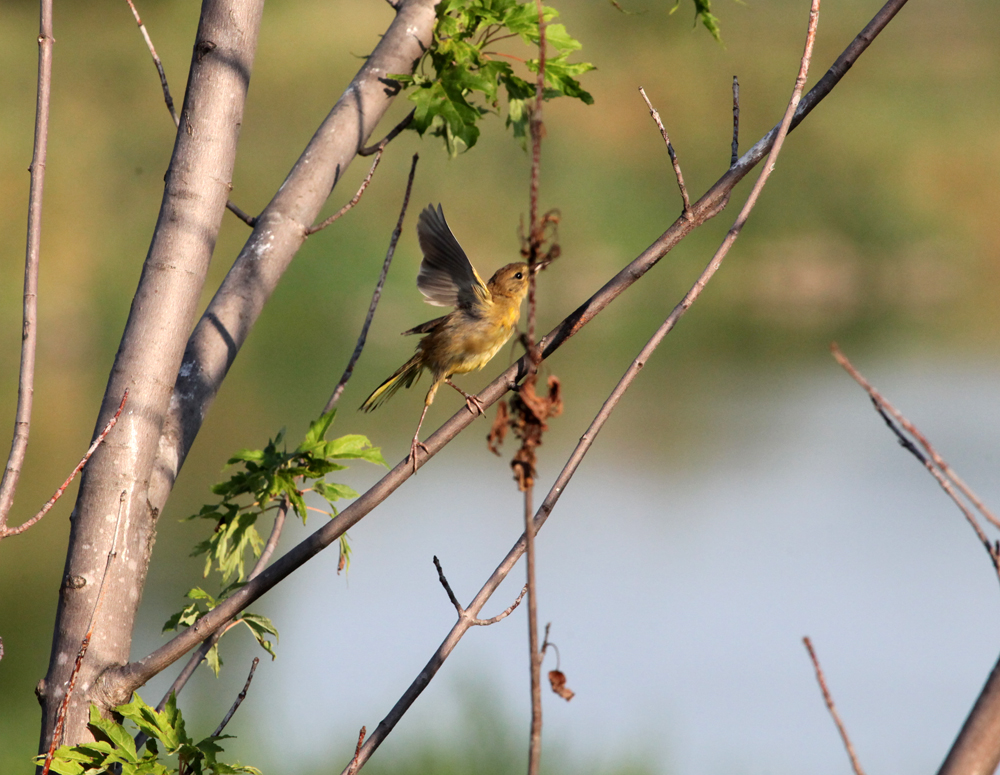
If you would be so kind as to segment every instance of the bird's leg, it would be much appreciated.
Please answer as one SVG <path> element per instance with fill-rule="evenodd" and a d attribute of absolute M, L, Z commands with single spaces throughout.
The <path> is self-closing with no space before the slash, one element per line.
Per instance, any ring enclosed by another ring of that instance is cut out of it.
<path fill-rule="evenodd" d="M 415 433 L 411 443 L 410 458 L 414 475 L 417 470 L 417 449 L 422 449 L 425 454 L 429 454 L 428 448 L 423 443 L 419 441 L 419 431 L 430 404 L 425 404 Z"/>
<path fill-rule="evenodd" d="M 485 414 L 485 407 L 480 399 L 476 396 L 466 392 L 452 382 L 449 377 L 443 380 L 465 397 L 467 407 L 474 416 L 478 414 Z"/>
<path fill-rule="evenodd" d="M 419 432 L 427 412 L 434 399 L 435 394 L 440 383 L 440 379 L 431 384 L 431 386 L 425 398 L 425 405 L 420 417 L 417 428 L 411 443 L 410 459 L 413 469 L 413 473 L 416 474 L 417 468 L 417 449 L 422 449 L 425 454 L 429 454 L 429 450 L 423 443 L 419 441 Z"/>

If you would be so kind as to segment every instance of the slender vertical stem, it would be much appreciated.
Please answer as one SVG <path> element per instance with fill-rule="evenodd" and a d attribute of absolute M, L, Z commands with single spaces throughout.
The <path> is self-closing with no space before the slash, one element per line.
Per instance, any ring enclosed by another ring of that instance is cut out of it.
<path fill-rule="evenodd" d="M 37 339 L 37 303 L 42 213 L 50 108 L 53 52 L 53 0 L 41 0 L 38 42 L 39 49 L 34 147 L 30 170 L 30 183 L 23 299 L 23 320 L 18 395 L 14 434 L 8 459 L 0 486 L 0 528 L 4 527 L 11 508 L 27 449 L 33 400 L 33 383 L 35 367 Z"/>
<path fill-rule="evenodd" d="M 536 0 L 539 28 L 539 59 L 536 86 L 536 99 L 531 118 L 532 158 L 529 200 L 529 240 L 528 271 L 529 281 L 528 302 L 527 345 L 530 367 L 523 388 L 533 393 L 541 354 L 535 343 L 536 307 L 536 273 L 534 269 L 542 239 L 543 228 L 538 219 L 538 197 L 542 132 L 546 42 L 544 11 L 541 0 Z M 538 640 L 536 579 L 535 568 L 535 532 L 533 516 L 533 476 L 529 476 L 524 493 L 524 512 L 527 557 L 526 561 L 531 705 L 532 709 L 529 743 L 528 775 L 538 775 L 540 769 L 542 721 L 539 644 Z"/>
<path fill-rule="evenodd" d="M 535 551 L 535 536 L 536 530 L 533 507 L 533 485 L 529 485 L 524 494 L 524 509 L 526 549 L 527 584 L 528 592 L 527 601 L 528 611 L 532 717 L 530 735 L 528 775 L 537 775 L 540 769 L 542 721 L 541 692 L 540 674 L 541 656 L 538 640 Z"/>

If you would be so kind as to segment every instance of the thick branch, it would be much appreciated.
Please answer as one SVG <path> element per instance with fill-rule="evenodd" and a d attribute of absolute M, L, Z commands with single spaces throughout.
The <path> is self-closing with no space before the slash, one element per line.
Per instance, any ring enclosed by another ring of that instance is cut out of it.
<path fill-rule="evenodd" d="M 123 664 L 128 659 L 136 610 L 142 595 L 158 512 L 148 501 L 147 488 L 163 424 L 186 341 L 196 319 L 199 302 L 228 194 L 264 0 L 204 0 L 193 52 L 187 90 L 156 227 L 96 423 L 95 435 L 113 413 L 127 388 L 130 402 L 113 435 L 97 449 L 84 471 L 73 519 L 65 575 L 48 673 L 40 688 L 44 714 L 42 748 L 46 748 L 77 647 L 82 640 L 103 568 L 100 561 L 111 542 L 113 526 L 106 516 L 115 513 L 120 492 L 128 492 L 119 545 L 130 572 L 112 574 L 107 583 L 107 604 L 103 607 L 80 677 L 81 690 L 74 695 L 66 720 L 65 742 L 72 744 L 87 738 L 88 703 L 106 699 L 94 694 L 96 676 L 109 665 Z"/>
<path fill-rule="evenodd" d="M 309 143 L 273 199 L 257 219 L 254 230 L 188 341 L 179 375 L 175 371 L 174 400 L 164 426 L 158 457 L 149 490 L 152 507 L 163 508 L 175 479 L 224 378 L 281 277 L 305 239 L 308 231 L 341 175 L 368 138 L 397 93 L 399 85 L 385 77 L 390 73 L 410 72 L 430 41 L 435 19 L 434 0 L 404 0 L 387 31 Z"/>

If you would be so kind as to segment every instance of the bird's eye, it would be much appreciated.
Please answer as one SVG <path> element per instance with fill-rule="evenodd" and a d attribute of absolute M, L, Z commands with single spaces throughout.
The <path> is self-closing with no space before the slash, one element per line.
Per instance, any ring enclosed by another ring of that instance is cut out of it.
<path fill-rule="evenodd" d="M 523 279 L 523 275 L 522 272 L 518 272 L 513 276 L 517 279 Z"/>

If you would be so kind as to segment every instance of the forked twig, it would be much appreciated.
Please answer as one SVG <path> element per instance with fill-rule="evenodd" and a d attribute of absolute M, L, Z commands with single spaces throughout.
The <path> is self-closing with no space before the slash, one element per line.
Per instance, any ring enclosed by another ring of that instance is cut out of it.
<path fill-rule="evenodd" d="M 665 143 L 668 154 L 672 164 L 679 189 L 682 197 L 684 217 L 690 220 L 693 216 L 690 211 L 690 199 L 687 191 L 677 155 L 674 149 L 658 112 L 653 106 L 646 94 L 643 87 L 639 87 L 639 91 L 648 108 L 651 116 L 655 122 Z"/>
<path fill-rule="evenodd" d="M 259 663 L 259 657 L 254 657 L 252 663 L 249 673 L 244 686 L 231 707 L 218 726 L 213 733 L 212 737 L 219 737 L 245 698 L 253 678 L 256 669 Z"/>
<path fill-rule="evenodd" d="M 130 8 L 149 51 L 159 76 L 166 105 L 175 127 L 179 129 L 179 117 L 176 111 L 163 66 L 146 27 L 141 19 L 133 0 L 126 0 Z M 242 221 L 252 228 L 256 225 L 256 218 L 247 213 L 227 198 L 226 207 Z"/>
<path fill-rule="evenodd" d="M 518 607 L 528 590 L 529 585 L 525 584 L 515 601 L 501 613 L 489 619 L 480 619 L 470 615 L 466 609 L 461 606 L 444 574 L 439 559 L 434 555 L 433 561 L 438 573 L 439 580 L 456 610 L 460 619 L 466 620 L 472 626 L 488 626 L 496 623 L 504 619 Z"/>
<path fill-rule="evenodd" d="M 851 763 L 855 775 L 865 775 L 844 725 L 837 711 L 831 694 L 828 688 L 819 662 L 809 637 L 804 637 L 803 642 L 807 650 L 813 665 L 817 679 L 827 707 L 836 725 Z"/>
<path fill-rule="evenodd" d="M 46 503 L 34 516 L 18 527 L 9 529 L 4 527 L 0 527 L 0 539 L 22 533 L 31 527 L 46 515 L 60 498 L 66 489 L 87 463 L 92 455 L 104 440 L 118 421 L 128 397 L 129 392 L 126 388 L 119 406 L 104 428 L 94 441 L 78 464 L 67 478 Z"/>
<path fill-rule="evenodd" d="M 116 547 L 118 535 L 127 495 L 127 491 L 121 491 L 117 520 L 111 547 L 108 553 L 105 567 L 98 593 L 88 626 L 76 658 L 74 666 L 67 683 L 64 699 L 60 705 L 55 726 L 50 745 L 42 771 L 42 775 L 48 775 L 54 755 L 60 744 L 62 736 L 67 710 L 86 654 L 93 635 L 94 627 L 102 605 L 106 590 L 106 582 L 113 560 L 117 554 Z"/>
<path fill-rule="evenodd" d="M 385 147 L 389 140 L 384 138 L 377 147 L 372 166 L 364 179 L 354 197 L 336 213 L 323 221 L 308 228 L 305 232 L 307 236 L 318 232 L 328 227 L 355 206 L 360 200 L 369 184 L 380 161 Z"/>
<path fill-rule="evenodd" d="M 324 414 L 330 412 L 336 405 L 353 373 L 354 368 L 365 346 L 367 335 L 375 313 L 396 247 L 402 233 L 403 221 L 406 213 L 415 175 L 415 171 L 418 159 L 418 154 L 414 154 L 399 218 L 390 240 L 390 244 L 373 294 L 367 314 L 354 351 L 340 380 L 323 410 Z M 379 153 L 389 139 L 381 141 Z"/>
<path fill-rule="evenodd" d="M 414 109 L 401 121 L 378 143 L 363 148 L 358 151 L 356 155 L 363 156 L 369 156 L 373 154 L 390 142 L 410 125 L 415 113 Z"/>
<path fill-rule="evenodd" d="M 1000 527 L 997 519 L 940 456 L 921 432 L 874 388 L 867 380 L 851 363 L 834 342 L 830 348 L 836 360 L 868 394 L 876 410 L 896 437 L 900 444 L 918 459 L 960 509 L 988 553 L 996 571 L 1000 577 L 1000 547 L 992 543 L 979 523 L 973 511 L 960 498 L 956 488 L 973 504 L 975 509 L 996 527 Z M 916 445 L 903 431 L 916 439 Z M 927 453 L 922 453 L 917 444 Z M 896 422 L 903 428 L 897 427 Z"/>

